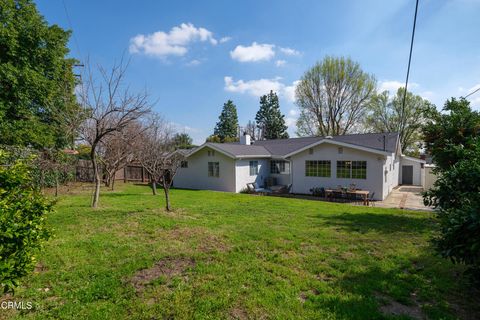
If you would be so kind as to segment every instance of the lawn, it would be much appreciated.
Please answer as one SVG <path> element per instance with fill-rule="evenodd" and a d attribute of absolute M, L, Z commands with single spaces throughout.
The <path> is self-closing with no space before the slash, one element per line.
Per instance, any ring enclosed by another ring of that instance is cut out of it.
<path fill-rule="evenodd" d="M 81 193 L 61 196 L 56 207 L 57 211 L 48 217 L 55 234 L 40 256 L 37 269 L 16 292 L 14 301 L 33 301 L 34 309 L 14 312 L 0 311 L 0 318 L 77 319 L 226 319 L 404 319 L 424 317 L 431 319 L 477 318 L 479 298 L 465 287 L 461 267 L 434 256 L 428 241 L 435 226 L 431 213 L 364 207 L 287 198 L 267 197 L 206 191 L 172 190 L 171 195 L 174 212 L 168 213 L 163 210 L 164 200 L 162 196 L 152 196 L 149 186 L 119 185 L 116 192 L 106 191 L 101 195 L 99 210 L 89 208 L 89 194 Z M 392 316 L 391 312 L 405 315 Z"/>

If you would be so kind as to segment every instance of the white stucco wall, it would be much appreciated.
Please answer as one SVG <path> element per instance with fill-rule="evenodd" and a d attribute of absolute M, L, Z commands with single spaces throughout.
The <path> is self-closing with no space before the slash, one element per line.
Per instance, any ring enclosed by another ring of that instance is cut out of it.
<path fill-rule="evenodd" d="M 311 188 L 316 187 L 334 188 L 339 185 L 348 186 L 353 183 L 359 188 L 375 193 L 374 199 L 382 200 L 387 196 L 389 187 L 388 183 L 384 190 L 384 172 L 386 164 L 390 157 L 346 147 L 343 147 L 343 154 L 338 153 L 338 146 L 330 144 L 324 143 L 313 148 L 313 154 L 309 154 L 308 149 L 291 157 L 292 163 L 292 193 L 298 193 L 309 194 Z M 336 177 L 336 160 L 367 161 L 367 179 L 345 179 Z M 305 174 L 305 160 L 331 160 L 331 177 L 307 177 Z M 387 178 L 399 181 L 394 175 L 393 169 Z M 396 181 L 390 181 L 391 189 L 395 185 Z"/>
<path fill-rule="evenodd" d="M 432 188 L 435 182 L 438 178 L 436 174 L 433 173 L 434 165 L 425 165 L 425 182 L 423 186 L 425 191 L 431 188 Z"/>
<path fill-rule="evenodd" d="M 240 192 L 241 190 L 246 188 L 247 183 L 251 183 L 256 182 L 258 186 L 263 186 L 265 178 L 269 176 L 269 161 L 266 159 L 244 159 L 240 160 L 236 160 L 235 164 L 236 168 L 235 183 L 236 192 Z M 258 161 L 258 175 L 250 176 L 250 161 Z"/>
<path fill-rule="evenodd" d="M 402 182 L 402 166 L 406 165 L 410 165 L 413 166 L 413 185 L 418 186 L 423 186 L 424 184 L 425 174 L 424 170 L 421 166 L 422 162 L 418 160 L 411 160 L 406 157 L 402 156 L 401 158 L 400 165 L 399 180 L 399 184 L 403 183 Z"/>
<path fill-rule="evenodd" d="M 391 193 L 392 189 L 398 186 L 398 176 L 400 169 L 400 157 L 395 154 L 391 154 L 386 157 L 385 162 L 383 166 L 383 199 Z"/>
<path fill-rule="evenodd" d="M 226 156 L 216 150 L 214 156 L 208 156 L 208 152 L 213 150 L 207 147 L 187 158 L 188 164 L 188 168 L 179 168 L 174 180 L 174 187 L 178 188 L 199 189 L 236 192 L 235 177 L 235 160 Z M 219 162 L 219 177 L 208 177 L 208 162 Z"/>

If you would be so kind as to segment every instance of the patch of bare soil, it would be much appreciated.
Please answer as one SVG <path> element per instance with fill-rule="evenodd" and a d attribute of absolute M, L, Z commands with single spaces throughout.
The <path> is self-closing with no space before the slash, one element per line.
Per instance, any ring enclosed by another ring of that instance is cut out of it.
<path fill-rule="evenodd" d="M 238 307 L 236 307 L 230 310 L 230 315 L 231 319 L 235 319 L 242 320 L 247 319 L 249 318 L 247 313 L 245 310 Z"/>
<path fill-rule="evenodd" d="M 384 304 L 380 308 L 380 312 L 385 315 L 389 315 L 400 316 L 402 315 L 407 316 L 413 319 L 426 319 L 421 309 L 420 305 L 416 299 L 413 299 L 414 305 L 405 305 L 394 300 L 390 297 L 386 296 L 387 295 L 376 294 L 376 297 Z"/>
<path fill-rule="evenodd" d="M 300 292 L 299 297 L 299 299 L 301 303 L 305 303 L 309 296 L 315 296 L 319 295 L 319 291 L 315 289 L 312 289 L 312 290 L 305 292 Z"/>
<path fill-rule="evenodd" d="M 157 279 L 161 277 L 165 277 L 167 281 L 171 280 L 174 276 L 184 276 L 187 270 L 195 266 L 195 262 L 192 258 L 180 257 L 170 257 L 159 260 L 153 267 L 145 269 L 139 271 L 130 279 L 130 283 L 133 285 L 137 292 L 142 292 L 148 284 Z"/>
<path fill-rule="evenodd" d="M 220 252 L 224 252 L 229 250 L 229 247 L 222 238 L 209 232 L 207 229 L 198 227 L 193 228 L 177 228 L 167 231 L 165 235 L 168 239 L 184 242 L 196 242 L 196 247 L 194 246 L 199 252 L 209 253 L 217 251 Z"/>
<path fill-rule="evenodd" d="M 38 273 L 45 272 L 47 270 L 46 266 L 41 263 L 39 263 L 35 266 L 34 271 L 34 273 Z"/>

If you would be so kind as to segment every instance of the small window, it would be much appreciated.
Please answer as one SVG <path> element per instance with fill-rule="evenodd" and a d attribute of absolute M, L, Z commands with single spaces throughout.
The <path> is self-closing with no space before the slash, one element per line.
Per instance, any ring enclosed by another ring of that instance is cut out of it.
<path fill-rule="evenodd" d="M 249 162 L 250 172 L 250 176 L 254 176 L 258 175 L 258 161 L 251 161 Z"/>
<path fill-rule="evenodd" d="M 215 151 L 213 150 L 209 150 L 208 152 L 208 156 L 211 157 L 213 157 L 215 155 Z"/>
<path fill-rule="evenodd" d="M 343 154 L 343 147 L 339 147 L 338 150 L 338 154 Z"/>
<path fill-rule="evenodd" d="M 219 177 L 219 162 L 208 162 L 208 176 L 211 177 Z"/>
<path fill-rule="evenodd" d="M 188 168 L 188 161 L 181 161 L 181 168 Z"/>
<path fill-rule="evenodd" d="M 270 173 L 275 174 L 285 173 L 287 172 L 286 167 L 286 163 L 285 161 L 273 160 L 270 163 Z"/>
<path fill-rule="evenodd" d="M 312 155 L 314 151 L 313 148 L 309 148 L 309 154 Z"/>
<path fill-rule="evenodd" d="M 306 170 L 305 174 L 308 178 L 308 176 L 315 177 L 330 177 L 331 175 L 331 162 L 322 160 L 323 161 L 317 160 L 307 160 L 305 163 L 305 170 Z"/>

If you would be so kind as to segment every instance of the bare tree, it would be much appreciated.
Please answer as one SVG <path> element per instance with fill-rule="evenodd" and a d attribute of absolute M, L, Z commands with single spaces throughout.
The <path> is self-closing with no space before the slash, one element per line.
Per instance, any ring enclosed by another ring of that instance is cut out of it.
<path fill-rule="evenodd" d="M 372 132 L 397 132 L 399 133 L 402 152 L 410 155 L 417 156 L 420 151 L 422 136 L 421 128 L 424 126 L 428 119 L 428 111 L 435 107 L 429 101 L 408 91 L 405 97 L 405 108 L 403 108 L 403 101 L 405 90 L 403 87 L 398 89 L 394 96 L 390 96 L 389 92 L 385 91 L 374 96 L 370 107 L 370 111 L 368 115 L 365 119 L 365 129 Z"/>
<path fill-rule="evenodd" d="M 326 57 L 322 62 L 318 63 L 304 74 L 296 88 L 296 103 L 300 110 L 300 115 L 297 121 L 297 135 L 302 136 L 309 136 L 342 135 L 355 131 L 364 116 L 370 100 L 375 91 L 376 81 L 374 77 L 362 71 L 359 64 L 347 58 Z"/>
<path fill-rule="evenodd" d="M 97 157 L 102 164 L 105 174 L 105 186 L 110 187 L 114 191 L 115 177 L 116 172 L 124 168 L 134 160 L 136 146 L 141 143 L 142 135 L 144 128 L 140 122 L 133 122 L 126 126 L 122 131 L 118 131 L 106 136 L 99 148 L 101 157 Z"/>
<path fill-rule="evenodd" d="M 254 140 L 262 140 L 263 138 L 261 135 L 261 129 L 258 128 L 255 122 L 256 121 L 248 121 L 248 122 L 244 129 L 244 133 L 249 134 L 252 138 Z M 239 133 L 242 134 L 243 134 L 243 132 Z"/>
<path fill-rule="evenodd" d="M 175 151 L 174 132 L 171 125 L 156 115 L 152 120 L 143 136 L 142 142 L 137 151 L 137 158 L 150 175 L 151 179 L 153 194 L 157 196 L 156 184 L 160 183 L 164 191 L 167 211 L 171 211 L 170 197 L 169 192 L 174 178 L 177 172 L 185 158 L 181 150 Z"/>
<path fill-rule="evenodd" d="M 87 64 L 87 74 L 80 97 L 82 105 L 87 112 L 87 118 L 84 122 L 81 129 L 82 137 L 91 147 L 91 158 L 93 169 L 95 184 L 94 193 L 92 199 L 92 207 L 97 207 L 99 199 L 101 180 L 98 163 L 97 154 L 97 148 L 104 141 L 105 137 L 124 130 L 128 125 L 138 120 L 143 116 L 150 111 L 149 95 L 145 92 L 135 93 L 131 93 L 128 87 L 124 87 L 125 73 L 127 66 L 122 59 L 119 63 L 114 65 L 110 71 L 100 66 L 95 70 L 99 76 L 98 80 L 94 76 L 95 74 L 89 64 Z"/>

